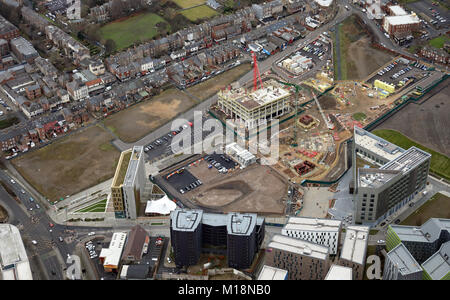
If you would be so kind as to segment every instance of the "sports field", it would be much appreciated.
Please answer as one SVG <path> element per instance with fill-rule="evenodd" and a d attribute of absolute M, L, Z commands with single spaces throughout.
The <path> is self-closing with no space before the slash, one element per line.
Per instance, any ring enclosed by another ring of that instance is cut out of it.
<path fill-rule="evenodd" d="M 100 35 L 104 43 L 107 39 L 112 39 L 116 44 L 116 50 L 127 48 L 137 42 L 148 40 L 158 34 L 158 29 L 155 24 L 162 23 L 166 23 L 166 30 L 170 31 L 170 25 L 161 17 L 153 13 L 147 13 L 143 14 L 139 14 L 122 20 L 117 20 L 107 24 L 100 29 Z"/>
<path fill-rule="evenodd" d="M 196 20 L 211 18 L 217 15 L 218 15 L 218 13 L 207 5 L 202 5 L 196 7 L 181 11 L 181 14 L 191 21 L 198 21 Z"/>
<path fill-rule="evenodd" d="M 431 172 L 450 180 L 450 158 L 444 155 L 422 145 L 410 139 L 399 132 L 394 130 L 384 129 L 378 129 L 371 132 L 378 136 L 405 149 L 407 149 L 414 146 L 423 150 L 431 154 L 432 155 L 431 159 L 430 170 Z"/>

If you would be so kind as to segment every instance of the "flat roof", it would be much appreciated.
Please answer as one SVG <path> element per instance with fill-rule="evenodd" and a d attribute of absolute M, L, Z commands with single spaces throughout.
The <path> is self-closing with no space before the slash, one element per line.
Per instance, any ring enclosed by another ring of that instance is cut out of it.
<path fill-rule="evenodd" d="M 171 213 L 171 220 L 173 229 L 177 231 L 184 231 L 188 232 L 195 231 L 201 223 L 202 219 L 203 211 L 201 210 L 185 210 L 177 209 Z"/>
<path fill-rule="evenodd" d="M 125 244 L 127 233 L 125 232 L 115 232 L 112 237 L 109 247 L 110 248 L 104 248 L 102 249 L 99 257 L 100 257 L 104 258 L 104 262 L 103 265 L 106 266 L 119 266 L 120 261 Z"/>
<path fill-rule="evenodd" d="M 393 170 L 384 170 L 372 168 L 358 168 L 358 184 L 360 187 L 364 187 L 377 188 L 382 186 L 393 178 L 397 176 L 400 172 Z"/>
<path fill-rule="evenodd" d="M 237 213 L 229 213 L 227 216 L 227 230 L 228 234 L 239 235 L 249 235 L 255 230 L 256 224 L 257 215 L 253 213 L 243 213 L 245 214 Z"/>
<path fill-rule="evenodd" d="M 396 25 L 404 25 L 411 24 L 420 23 L 420 19 L 414 14 L 408 14 L 410 15 L 391 16 L 386 16 L 385 19 L 388 23 L 395 26 Z"/>
<path fill-rule="evenodd" d="M 368 241 L 369 231 L 369 226 L 350 226 L 346 229 L 344 241 L 341 252 L 341 258 L 361 265 L 365 264 L 365 259 Z"/>
<path fill-rule="evenodd" d="M 264 217 L 259 217 L 254 213 L 243 213 L 231 212 L 227 214 L 209 213 L 205 213 L 201 210 L 190 210 L 176 209 L 171 212 L 172 228 L 178 231 L 195 231 L 198 226 L 203 224 L 216 227 L 219 226 L 226 226 L 228 234 L 241 235 L 250 235 L 256 226 L 260 226 L 264 222 Z"/>
<path fill-rule="evenodd" d="M 428 153 L 414 146 L 413 146 L 393 160 L 390 161 L 381 167 L 380 170 L 401 170 L 403 174 L 407 173 L 412 169 L 422 163 L 426 160 L 431 158 L 431 154 Z"/>
<path fill-rule="evenodd" d="M 431 218 L 422 225 L 423 226 L 417 227 L 412 226 L 396 225 L 389 225 L 391 228 L 397 235 L 401 241 L 424 242 L 432 242 L 439 238 L 441 231 L 445 230 L 450 232 L 450 219 Z"/>
<path fill-rule="evenodd" d="M 258 89 L 255 91 L 248 92 L 245 88 L 235 88 L 224 90 L 219 92 L 219 94 L 224 100 L 229 101 L 233 101 L 240 104 L 247 109 L 250 110 L 260 107 L 290 96 L 291 95 L 290 91 L 279 84 L 273 80 L 269 80 L 263 83 L 263 88 Z"/>
<path fill-rule="evenodd" d="M 132 150 L 130 159 L 125 177 L 123 182 L 124 186 L 131 186 L 133 185 L 137 175 L 140 160 L 143 159 L 143 152 L 144 147 L 142 146 L 134 146 Z"/>
<path fill-rule="evenodd" d="M 390 251 L 387 255 L 390 260 L 397 268 L 400 273 L 404 276 L 423 271 L 419 264 L 411 254 L 403 243 L 401 243 Z"/>
<path fill-rule="evenodd" d="M 0 224 L 0 271 L 2 279 L 19 280 L 33 280 L 32 275 L 26 251 L 18 228 L 9 224 Z"/>
<path fill-rule="evenodd" d="M 320 245 L 310 242 L 277 234 L 272 237 L 272 239 L 266 248 L 273 248 L 305 256 L 307 256 L 322 260 L 326 260 L 328 256 L 329 252 L 328 247 Z"/>
<path fill-rule="evenodd" d="M 450 241 L 442 244 L 440 249 L 423 263 L 422 266 L 423 268 L 433 280 L 440 280 L 445 276 L 450 273 L 450 265 L 449 261 L 450 253 Z"/>
<path fill-rule="evenodd" d="M 408 14 L 401 6 L 397 5 L 392 5 L 394 6 L 389 6 L 389 8 L 395 16 L 407 15 Z"/>
<path fill-rule="evenodd" d="M 266 265 L 264 265 L 259 275 L 257 280 L 285 280 L 287 276 L 288 272 L 287 270 L 281 269 Z"/>
<path fill-rule="evenodd" d="M 379 137 L 359 127 L 355 126 L 354 129 L 354 139 L 356 144 L 380 156 L 385 158 L 390 161 L 396 158 L 406 151 L 402 148 Z"/>
<path fill-rule="evenodd" d="M 325 278 L 325 280 L 352 280 L 352 270 L 351 268 L 333 264 L 330 268 Z"/>
<path fill-rule="evenodd" d="M 320 232 L 328 231 L 337 232 L 339 231 L 341 227 L 342 221 L 338 220 L 324 219 L 313 218 L 301 217 L 290 217 L 287 222 L 283 228 L 283 230 L 311 231 Z"/>

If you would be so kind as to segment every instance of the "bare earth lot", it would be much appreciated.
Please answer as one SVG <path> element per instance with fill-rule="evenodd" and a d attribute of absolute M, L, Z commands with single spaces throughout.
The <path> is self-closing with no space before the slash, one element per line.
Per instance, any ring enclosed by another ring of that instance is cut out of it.
<path fill-rule="evenodd" d="M 190 108 L 194 105 L 194 101 L 185 94 L 175 89 L 169 89 L 147 101 L 143 102 L 121 111 L 107 118 L 104 122 L 105 126 L 112 130 L 123 142 L 130 143 L 134 142 L 156 129 Z"/>
<path fill-rule="evenodd" d="M 287 185 L 276 172 L 269 167 L 255 164 L 248 167 L 242 170 L 238 169 L 234 170 L 233 173 L 221 174 L 215 168 L 207 169 L 207 163 L 202 162 L 196 167 L 192 167 L 188 170 L 203 182 L 203 185 L 193 191 L 189 192 L 185 195 L 202 206 L 218 209 L 224 212 L 236 211 L 239 212 L 253 212 L 267 214 L 284 214 L 284 205 L 281 200 L 287 194 Z"/>
<path fill-rule="evenodd" d="M 349 68 L 348 73 L 350 79 L 362 79 L 366 77 L 379 68 L 385 64 L 394 57 L 390 54 L 374 48 L 370 46 L 370 40 L 367 36 L 363 38 L 350 44 L 348 48 L 348 58 L 350 65 L 355 68 Z"/>
<path fill-rule="evenodd" d="M 26 154 L 16 159 L 12 160 L 14 166 L 26 180 L 51 201 L 55 201 L 62 197 L 73 194 L 113 177 L 117 162 L 119 158 L 120 154 L 109 142 L 114 138 L 110 133 L 97 126 L 93 126 L 85 130 L 63 138 L 43 148 Z"/>
<path fill-rule="evenodd" d="M 215 94 L 222 88 L 223 88 L 237 80 L 251 70 L 251 66 L 249 63 L 245 63 L 238 66 L 230 70 L 212 78 L 187 89 L 188 92 L 194 96 L 202 101 L 207 99 Z"/>
<path fill-rule="evenodd" d="M 450 99 L 450 79 L 448 79 L 429 92 L 430 94 L 437 93 L 433 95 L 421 105 L 413 104 L 409 104 L 401 110 L 380 125 L 375 129 L 391 129 L 399 131 L 411 139 L 425 146 L 449 156 L 450 156 L 450 102 L 447 100 Z"/>

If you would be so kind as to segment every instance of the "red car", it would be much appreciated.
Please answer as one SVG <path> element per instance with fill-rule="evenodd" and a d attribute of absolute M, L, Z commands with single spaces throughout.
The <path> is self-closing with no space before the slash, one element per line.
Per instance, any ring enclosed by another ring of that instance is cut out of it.
<path fill-rule="evenodd" d="M 54 224 L 53 223 L 49 223 L 50 228 L 53 228 L 54 226 Z"/>

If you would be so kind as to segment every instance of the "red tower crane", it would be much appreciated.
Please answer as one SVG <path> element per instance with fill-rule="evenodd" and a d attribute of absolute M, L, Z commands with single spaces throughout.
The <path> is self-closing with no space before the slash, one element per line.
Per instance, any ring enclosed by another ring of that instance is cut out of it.
<path fill-rule="evenodd" d="M 254 85 L 254 89 L 252 90 L 256 91 L 257 89 L 257 78 L 259 78 L 260 86 L 260 88 L 263 88 L 263 86 L 259 70 L 257 62 L 256 55 L 253 51 L 252 53 L 254 69 L 253 80 Z"/>

